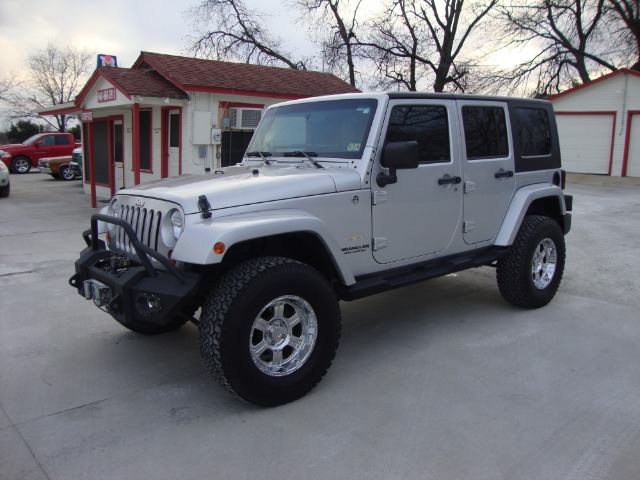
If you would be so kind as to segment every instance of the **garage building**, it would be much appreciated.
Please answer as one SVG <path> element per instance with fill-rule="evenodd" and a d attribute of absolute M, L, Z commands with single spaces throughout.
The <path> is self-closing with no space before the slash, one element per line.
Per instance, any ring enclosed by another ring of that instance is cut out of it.
<path fill-rule="evenodd" d="M 621 176 L 640 177 L 640 72 L 623 69 L 550 97 L 555 109 L 560 139 L 563 166 L 567 172 Z"/>

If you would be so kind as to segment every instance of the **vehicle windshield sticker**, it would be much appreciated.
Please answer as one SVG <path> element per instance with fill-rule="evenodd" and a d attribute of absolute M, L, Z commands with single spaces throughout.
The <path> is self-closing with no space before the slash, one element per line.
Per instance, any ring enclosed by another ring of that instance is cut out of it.
<path fill-rule="evenodd" d="M 350 143 L 348 146 L 347 151 L 351 151 L 349 152 L 355 151 L 359 151 L 360 147 L 360 143 Z"/>

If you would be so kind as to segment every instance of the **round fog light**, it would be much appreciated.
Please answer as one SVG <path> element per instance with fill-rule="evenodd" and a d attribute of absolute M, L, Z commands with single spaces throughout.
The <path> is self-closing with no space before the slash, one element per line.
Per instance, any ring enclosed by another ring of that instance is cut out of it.
<path fill-rule="evenodd" d="M 139 293 L 136 298 L 136 307 L 139 313 L 144 316 L 149 316 L 158 313 L 161 309 L 161 303 L 160 299 L 157 295 L 148 293 Z"/>

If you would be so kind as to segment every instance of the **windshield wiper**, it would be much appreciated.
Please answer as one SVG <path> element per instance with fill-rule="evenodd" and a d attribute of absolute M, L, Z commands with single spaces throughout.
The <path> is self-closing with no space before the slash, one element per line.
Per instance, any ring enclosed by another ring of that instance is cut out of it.
<path fill-rule="evenodd" d="M 246 155 L 248 157 L 259 157 L 263 160 L 265 164 L 270 165 L 270 161 L 266 158 L 272 156 L 272 154 L 273 153 L 264 151 L 265 152 L 257 151 L 253 151 L 251 152 L 247 152 Z"/>
<path fill-rule="evenodd" d="M 323 169 L 324 168 L 321 164 L 311 157 L 313 156 L 317 156 L 319 155 L 315 152 L 294 151 L 292 152 L 284 152 L 283 157 L 304 157 L 314 166 L 319 169 Z"/>

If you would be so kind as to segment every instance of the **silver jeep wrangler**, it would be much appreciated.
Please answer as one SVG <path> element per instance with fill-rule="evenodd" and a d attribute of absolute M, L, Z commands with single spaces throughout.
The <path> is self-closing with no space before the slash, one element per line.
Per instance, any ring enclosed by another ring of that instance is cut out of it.
<path fill-rule="evenodd" d="M 468 268 L 488 265 L 496 267 L 498 288 L 508 302 L 524 308 L 540 308 L 551 301 L 559 287 L 565 265 L 565 237 L 571 226 L 572 197 L 563 193 L 565 175 L 561 168 L 558 134 L 551 104 L 547 101 L 444 94 L 376 93 L 332 96 L 282 103 L 267 109 L 241 164 L 202 175 L 186 175 L 119 191 L 104 211 L 91 217 L 91 229 L 83 233 L 88 246 L 81 254 L 70 285 L 129 329 L 146 335 L 171 331 L 191 320 L 199 326 L 200 350 L 207 370 L 227 389 L 248 402 L 270 407 L 298 399 L 315 387 L 328 370 L 338 348 L 341 326 L 340 300 L 351 300 Z"/>

